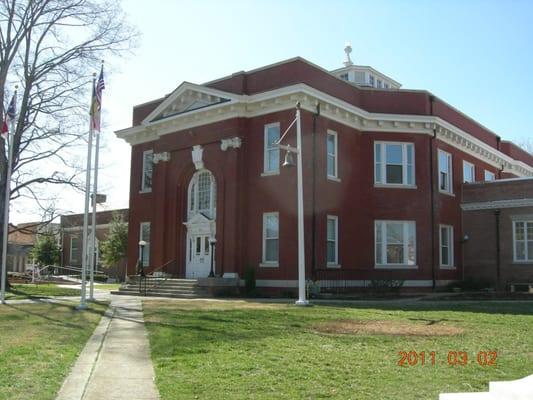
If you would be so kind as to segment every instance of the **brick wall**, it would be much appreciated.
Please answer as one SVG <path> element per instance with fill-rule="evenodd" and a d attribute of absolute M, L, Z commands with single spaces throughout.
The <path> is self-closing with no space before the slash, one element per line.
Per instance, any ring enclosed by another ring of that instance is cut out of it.
<path fill-rule="evenodd" d="M 524 179 L 478 184 L 464 184 L 463 189 L 463 207 L 476 203 L 485 209 L 463 210 L 463 224 L 464 234 L 468 236 L 468 241 L 463 243 L 464 257 L 464 277 L 476 280 L 486 280 L 494 287 L 498 286 L 498 260 L 497 219 L 499 218 L 500 275 L 499 284 L 500 288 L 508 288 L 509 283 L 533 282 L 533 262 L 514 262 L 513 225 L 513 220 L 526 220 L 533 221 L 533 206 L 489 208 L 494 201 L 533 199 L 533 179 Z"/>

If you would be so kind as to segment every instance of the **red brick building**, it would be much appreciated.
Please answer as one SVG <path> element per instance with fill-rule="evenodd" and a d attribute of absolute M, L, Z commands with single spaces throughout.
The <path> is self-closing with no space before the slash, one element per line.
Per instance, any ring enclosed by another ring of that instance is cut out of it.
<path fill-rule="evenodd" d="M 510 289 L 516 284 L 527 284 L 533 286 L 533 179 L 506 179 L 498 181 L 473 183 L 464 185 L 462 198 L 463 222 L 464 273 L 465 278 L 480 282 L 486 282 L 489 286 Z"/>
<path fill-rule="evenodd" d="M 117 132 L 117 136 L 132 144 L 131 165 L 128 268 L 131 275 L 139 255 L 138 243 L 141 238 L 148 242 L 143 263 L 180 277 L 203 277 L 209 272 L 210 254 L 209 238 L 216 237 L 215 270 L 218 275 L 242 275 L 247 268 L 255 268 L 258 287 L 297 287 L 297 213 L 296 168 L 281 168 L 284 154 L 273 144 L 294 120 L 296 101 L 302 106 L 303 163 L 306 269 L 308 278 L 343 279 L 349 286 L 360 287 L 375 279 L 399 279 L 408 287 L 430 287 L 463 278 L 461 192 L 462 182 L 533 175 L 533 157 L 428 92 L 400 89 L 400 84 L 369 67 L 354 66 L 348 58 L 344 68 L 329 72 L 299 57 L 247 72 L 242 72 L 200 85 L 185 82 L 167 96 L 134 107 L 132 127 Z M 297 145 L 293 127 L 284 144 Z"/>
<path fill-rule="evenodd" d="M 60 227 L 62 248 L 61 259 L 61 266 L 82 268 L 82 250 L 83 226 L 84 214 L 71 214 L 69 215 L 62 215 L 60 219 Z M 128 222 L 128 209 L 117 209 L 119 210 L 99 211 L 96 214 L 96 261 L 97 269 L 101 269 L 100 254 L 100 242 L 106 241 L 111 223 L 115 214 L 119 215 L 123 221 Z M 124 277 L 125 267 L 124 262 L 117 266 L 118 270 L 112 269 L 110 275 L 114 276 Z M 89 215 L 89 235 L 91 231 L 91 214 Z M 72 273 L 67 269 L 65 273 Z"/>

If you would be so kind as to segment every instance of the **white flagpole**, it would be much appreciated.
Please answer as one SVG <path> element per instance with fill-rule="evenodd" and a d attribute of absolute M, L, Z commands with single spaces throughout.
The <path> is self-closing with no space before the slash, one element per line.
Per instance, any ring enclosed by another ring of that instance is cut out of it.
<path fill-rule="evenodd" d="M 16 115 L 11 120 L 6 139 L 8 144 L 8 157 L 6 179 L 4 210 L 3 233 L 2 264 L 1 272 L 2 276 L 1 277 L 0 300 L 2 304 L 5 304 L 5 294 L 7 275 L 7 253 L 9 229 L 9 211 L 10 193 L 11 175 L 12 171 L 13 149 L 14 135 Z M 16 86 L 13 98 L 16 105 L 17 90 L 18 86 Z"/>
<path fill-rule="evenodd" d="M 92 113 L 95 111 L 92 109 L 93 105 L 94 87 L 96 78 L 96 74 L 93 74 L 91 102 L 91 115 L 89 135 L 87 160 L 86 179 L 85 199 L 84 220 L 83 231 L 82 254 L 81 286 L 81 290 L 80 303 L 77 309 L 87 309 L 86 300 L 86 274 L 88 259 L 88 224 L 89 204 L 91 177 L 91 169 L 92 147 L 93 130 Z"/>
<path fill-rule="evenodd" d="M 99 125 L 99 129 L 96 134 L 95 153 L 94 178 L 92 201 L 92 218 L 91 241 L 90 273 L 90 286 L 89 297 L 90 301 L 94 301 L 94 274 L 96 266 L 96 220 L 97 204 L 96 200 L 98 189 L 98 179 L 99 157 L 99 148 L 101 124 L 101 98 L 100 100 L 100 108 L 98 117 L 100 121 Z M 104 61 L 102 59 L 102 69 L 101 75 L 103 72 L 103 65 Z"/>
<path fill-rule="evenodd" d="M 92 202 L 92 218 L 91 241 L 90 268 L 90 291 L 89 297 L 90 301 L 94 301 L 94 270 L 96 266 L 96 222 L 96 201 L 98 182 L 99 149 L 100 131 L 95 133 L 96 138 L 95 151 L 94 181 L 93 187 Z"/>

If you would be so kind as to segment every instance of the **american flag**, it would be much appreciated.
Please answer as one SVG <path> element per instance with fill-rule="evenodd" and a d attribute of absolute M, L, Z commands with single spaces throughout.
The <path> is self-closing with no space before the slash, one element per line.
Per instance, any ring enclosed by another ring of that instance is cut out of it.
<path fill-rule="evenodd" d="M 4 118 L 3 120 L 2 127 L 2 136 L 6 137 L 9 130 L 9 128 L 8 123 L 13 120 L 15 119 L 16 111 L 16 101 L 15 96 L 14 94 L 10 102 Z"/>
<path fill-rule="evenodd" d="M 93 88 L 91 107 L 90 113 L 91 117 L 91 128 L 96 131 L 100 132 L 101 114 L 102 96 L 102 92 L 105 87 L 104 77 L 103 72 L 103 65 L 102 65 L 100 74 L 98 79 Z"/>

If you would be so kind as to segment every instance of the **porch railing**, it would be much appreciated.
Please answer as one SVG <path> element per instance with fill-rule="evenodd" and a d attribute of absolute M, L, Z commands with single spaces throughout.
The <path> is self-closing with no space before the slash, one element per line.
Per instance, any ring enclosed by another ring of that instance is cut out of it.
<path fill-rule="evenodd" d="M 168 270 L 175 270 L 176 260 L 171 260 L 154 269 L 144 276 L 139 275 L 139 293 L 146 295 L 147 290 L 152 290 L 162 285 L 168 278 L 173 275 Z"/>

